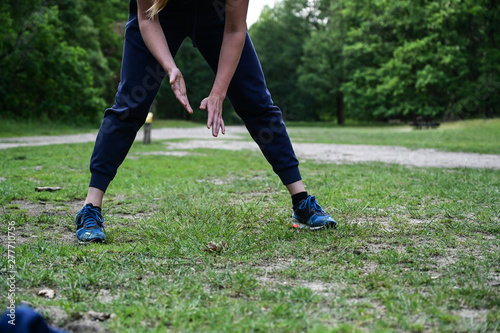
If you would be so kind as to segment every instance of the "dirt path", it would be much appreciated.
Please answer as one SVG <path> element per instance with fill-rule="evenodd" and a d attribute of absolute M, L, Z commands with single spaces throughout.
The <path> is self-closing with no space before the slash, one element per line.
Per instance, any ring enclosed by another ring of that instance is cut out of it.
<path fill-rule="evenodd" d="M 31 146 L 41 146 L 59 144 L 81 143 L 94 142 L 96 138 L 97 133 L 88 133 L 86 134 L 67 135 L 55 136 L 36 136 L 26 137 L 0 138 L 0 150 L 11 148 Z M 210 131 L 203 127 L 195 128 L 172 128 L 152 129 L 152 140 L 181 139 L 211 139 Z M 245 128 L 241 126 L 229 126 L 226 131 L 229 133 L 222 137 L 228 139 L 242 139 L 241 134 L 246 134 L 247 132 Z M 143 141 L 143 131 L 140 131 L 137 136 L 136 140 Z"/>
<path fill-rule="evenodd" d="M 312 160 L 337 164 L 346 163 L 371 162 L 381 162 L 420 167 L 433 167 L 454 168 L 458 167 L 477 168 L 500 169 L 500 155 L 468 153 L 438 151 L 433 149 L 421 149 L 413 150 L 403 147 L 389 146 L 332 144 L 294 143 L 296 154 L 300 160 Z M 231 126 L 226 128 L 226 135 L 215 139 L 211 137 L 210 132 L 205 127 L 187 128 L 175 128 L 153 129 L 152 134 L 152 140 L 182 139 L 191 139 L 183 142 L 167 142 L 167 149 L 186 150 L 201 148 L 207 149 L 246 150 L 258 150 L 257 145 L 253 142 L 242 140 L 249 139 L 246 129 L 242 126 Z M 24 137 L 0 139 L 0 150 L 17 147 L 51 145 L 57 144 L 94 142 L 96 134 L 80 134 L 77 135 Z M 142 130 L 136 140 L 142 140 Z M 159 155 L 166 152 L 158 152 Z"/>

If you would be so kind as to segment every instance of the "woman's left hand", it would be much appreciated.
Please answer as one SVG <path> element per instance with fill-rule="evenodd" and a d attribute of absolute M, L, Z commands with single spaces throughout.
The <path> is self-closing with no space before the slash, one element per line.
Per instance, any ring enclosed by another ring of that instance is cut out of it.
<path fill-rule="evenodd" d="M 226 97 L 221 96 L 211 93 L 207 98 L 203 99 L 200 105 L 200 110 L 206 110 L 208 114 L 207 127 L 208 129 L 212 128 L 212 136 L 217 137 L 219 133 L 219 129 L 225 135 L 225 127 L 224 122 L 222 116 L 222 112 L 223 102 Z"/>

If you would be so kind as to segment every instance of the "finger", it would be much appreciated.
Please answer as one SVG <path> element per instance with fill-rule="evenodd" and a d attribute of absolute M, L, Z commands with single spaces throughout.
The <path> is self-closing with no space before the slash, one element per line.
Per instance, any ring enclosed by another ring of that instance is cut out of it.
<path fill-rule="evenodd" d="M 223 120 L 221 116 L 221 126 L 222 134 L 225 135 L 225 125 Z"/>
<path fill-rule="evenodd" d="M 176 90 L 174 92 L 177 99 L 183 106 L 188 112 L 188 113 L 192 114 L 193 112 L 192 108 L 186 95 Z"/>
<path fill-rule="evenodd" d="M 186 104 L 185 108 L 189 114 L 193 114 L 193 110 L 188 100 L 187 101 L 187 106 Z"/>
<path fill-rule="evenodd" d="M 206 98 L 204 99 L 203 99 L 201 103 L 199 108 L 202 110 L 206 110 L 207 103 L 208 99 Z"/>
<path fill-rule="evenodd" d="M 215 138 L 216 137 L 218 136 L 219 128 L 219 123 L 217 115 L 214 120 L 214 122 L 212 128 L 212 134 Z"/>
<path fill-rule="evenodd" d="M 193 110 L 190 104 L 187 96 L 187 92 L 186 87 L 182 75 L 178 69 L 174 69 L 171 74 L 169 80 L 172 90 L 173 90 L 177 100 L 181 103 L 188 113 L 192 114 Z"/>
<path fill-rule="evenodd" d="M 187 94 L 183 94 L 183 99 L 184 103 L 183 105 L 187 111 L 188 113 L 192 114 L 193 112 L 193 110 L 189 102 L 189 100 L 187 96 Z"/>
<path fill-rule="evenodd" d="M 175 90 L 174 93 L 177 100 L 184 106 L 187 104 L 186 101 L 187 97 L 181 94 L 183 93 L 181 93 L 177 90 Z"/>
<path fill-rule="evenodd" d="M 208 115 L 207 124 L 207 128 L 210 129 L 213 122 L 213 111 L 212 113 L 210 109 L 208 109 Z"/>

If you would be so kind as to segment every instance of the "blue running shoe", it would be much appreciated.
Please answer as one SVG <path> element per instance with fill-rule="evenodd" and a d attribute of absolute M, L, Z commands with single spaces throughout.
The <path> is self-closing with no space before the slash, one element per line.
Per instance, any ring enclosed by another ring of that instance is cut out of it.
<path fill-rule="evenodd" d="M 294 221 L 291 225 L 295 228 L 308 228 L 311 230 L 316 230 L 324 228 L 336 227 L 337 224 L 335 220 L 326 213 L 317 202 L 314 196 L 310 196 L 305 200 L 295 209 L 292 217 Z"/>
<path fill-rule="evenodd" d="M 77 215 L 75 221 L 77 228 L 76 235 L 78 239 L 82 242 L 105 242 L 104 223 L 104 219 L 102 215 L 100 210 L 89 203 L 83 207 Z"/>

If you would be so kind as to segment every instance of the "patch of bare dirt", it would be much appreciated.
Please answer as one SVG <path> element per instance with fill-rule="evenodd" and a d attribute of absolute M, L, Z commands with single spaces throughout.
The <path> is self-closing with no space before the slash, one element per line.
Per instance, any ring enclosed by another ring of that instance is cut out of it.
<path fill-rule="evenodd" d="M 371 312 L 372 311 L 376 311 L 374 312 L 381 314 L 376 316 L 380 319 L 382 315 L 385 314 L 386 309 L 384 305 L 380 303 L 380 301 L 363 297 L 352 297 L 354 298 L 349 298 L 345 300 L 348 305 L 352 305 L 357 306 L 361 304 L 369 305 L 372 309 L 363 307 L 363 311 Z"/>
<path fill-rule="evenodd" d="M 475 168 L 500 169 L 500 155 L 438 151 L 434 149 L 422 149 L 412 150 L 406 147 L 392 146 L 359 145 L 333 144 L 296 143 L 294 145 L 295 153 L 300 160 L 311 160 L 320 162 L 337 164 L 350 163 L 380 162 L 410 166 L 419 167 L 460 168 L 458 167 Z M 167 143 L 168 149 L 182 150 L 189 149 L 215 149 L 232 150 L 236 151 L 241 150 L 258 150 L 258 146 L 254 142 L 227 140 L 222 141 L 214 140 L 191 140 L 182 142 L 171 142 Z"/>
<path fill-rule="evenodd" d="M 489 282 L 488 283 L 489 285 L 497 287 L 500 287 L 500 272 L 491 272 L 488 277 Z"/>
<path fill-rule="evenodd" d="M 14 200 L 8 205 L 11 207 L 15 207 L 17 206 L 19 210 L 25 211 L 28 216 L 38 216 L 42 214 L 49 215 L 63 216 L 64 215 L 72 214 L 79 211 L 81 209 L 83 202 L 80 200 L 75 200 L 67 202 L 62 202 L 57 204 L 40 201 L 38 202 L 34 202 L 26 200 Z M 13 209 L 10 210 L 15 210 L 15 208 Z"/>
<path fill-rule="evenodd" d="M 75 314 L 69 315 L 62 309 L 56 306 L 42 306 L 36 309 L 44 318 L 50 326 L 61 328 L 70 333 L 90 333 L 95 332 L 99 333 L 105 331 L 99 322 L 103 322 L 114 318 L 115 314 L 96 312 L 91 310 L 84 314 Z"/>
<path fill-rule="evenodd" d="M 105 289 L 101 289 L 99 292 L 98 296 L 97 296 L 100 302 L 103 303 L 109 303 L 119 298 L 119 295 L 112 295 L 110 290 Z"/>
<path fill-rule="evenodd" d="M 315 281 L 309 281 L 297 279 L 287 280 L 269 277 L 266 276 L 262 277 L 263 276 L 256 278 L 259 282 L 266 285 L 266 288 L 274 289 L 278 286 L 301 287 L 310 289 L 314 294 L 326 297 L 332 297 L 340 295 L 341 290 L 345 289 L 345 285 L 340 283 L 333 282 Z"/>
<path fill-rule="evenodd" d="M 260 191 L 256 191 L 240 193 L 237 195 L 229 199 L 230 204 L 237 204 L 253 202 L 258 202 L 271 200 L 270 196 L 277 193 L 274 189 L 270 188 Z"/>
<path fill-rule="evenodd" d="M 65 135 L 55 136 L 36 136 L 26 137 L 0 138 L 0 150 L 10 148 L 30 146 L 40 146 L 62 144 L 79 143 L 94 142 L 98 133 L 88 133 L 86 134 Z M 151 133 L 151 140 L 186 139 L 212 139 L 211 131 L 205 127 L 183 128 L 167 128 L 155 129 L 153 124 L 153 129 Z M 243 135 L 249 137 L 247 130 L 242 126 L 226 126 L 226 135 L 222 135 L 217 139 L 241 139 Z M 143 141 L 144 131 L 139 131 L 135 141 Z"/>
<path fill-rule="evenodd" d="M 201 179 L 197 180 L 197 182 L 202 183 L 208 183 L 216 185 L 223 185 L 228 184 L 232 182 L 237 179 L 241 179 L 243 178 L 229 177 L 227 178 L 223 178 L 205 179 Z"/>
<path fill-rule="evenodd" d="M 297 261 L 296 260 L 295 258 L 279 258 L 275 260 L 265 260 L 263 264 L 257 265 L 252 266 L 264 272 L 265 273 L 270 273 L 276 271 L 280 271 L 286 269 Z"/>
<path fill-rule="evenodd" d="M 459 309 L 461 310 L 456 310 L 452 311 L 453 314 L 470 322 L 482 323 L 486 322 L 489 310 L 479 309 Z"/>
<path fill-rule="evenodd" d="M 371 261 L 367 262 L 365 262 L 363 267 L 362 270 L 364 274 L 364 275 L 368 275 L 374 273 L 378 267 L 378 263 Z"/>
<path fill-rule="evenodd" d="M 311 289 L 315 294 L 325 296 L 333 296 L 338 294 L 338 291 L 343 289 L 346 287 L 339 283 L 334 282 L 314 281 L 309 281 L 298 279 L 292 279 L 288 280 L 277 276 L 279 272 L 287 269 L 295 263 L 297 259 L 291 258 L 278 258 L 271 261 L 267 261 L 261 264 L 252 266 L 261 271 L 261 275 L 257 275 L 257 280 L 261 283 L 272 289 L 278 286 L 287 286 L 296 287 L 298 286 Z"/>
<path fill-rule="evenodd" d="M 390 226 L 392 225 L 390 224 L 394 223 L 391 218 L 387 217 L 380 217 L 376 218 L 372 217 L 364 217 L 366 218 L 354 219 L 349 221 L 350 224 L 356 224 L 362 226 L 372 226 L 387 232 L 393 232 L 396 230 Z"/>
<path fill-rule="evenodd" d="M 63 327 L 66 330 L 71 333 L 98 333 L 105 332 L 104 328 L 101 325 L 94 321 L 87 319 L 83 319 L 75 321 L 69 323 Z"/>
<path fill-rule="evenodd" d="M 82 208 L 83 200 L 76 200 L 57 203 L 41 202 L 34 202 L 26 200 L 15 200 L 8 204 L 4 211 L 5 213 L 14 214 L 19 211 L 26 215 L 24 222 L 14 221 L 16 239 L 15 241 L 17 245 L 35 241 L 40 238 L 45 236 L 39 229 L 40 224 L 50 223 L 51 235 L 49 240 L 72 244 L 79 244 L 76 238 L 74 220 L 77 212 Z M 109 201 L 109 209 L 104 211 L 108 220 L 122 219 L 131 222 L 148 218 L 153 213 L 149 212 L 128 213 L 117 207 L 113 207 L 113 201 L 121 200 L 125 198 L 117 197 Z M 7 243 L 8 234 L 3 232 L 0 236 L 0 241 L 3 245 Z M 120 223 L 113 223 L 113 225 L 120 225 Z"/>
<path fill-rule="evenodd" d="M 50 223 L 51 237 L 46 239 L 66 243 L 77 243 L 76 238 L 74 235 L 74 217 L 77 211 L 81 210 L 82 202 L 79 200 L 57 203 L 57 204 L 45 202 L 34 202 L 26 200 L 13 200 L 3 212 L 10 213 L 21 212 L 25 213 L 27 217 L 27 221 L 20 222 L 14 220 L 14 224 L 16 236 L 15 244 L 19 245 L 36 240 L 44 235 L 38 226 L 45 223 Z M 6 243 L 7 234 L 0 234 L 0 242 Z M 43 219 L 48 217 L 51 219 L 46 222 Z"/>
<path fill-rule="evenodd" d="M 135 154 L 137 155 L 150 156 L 180 156 L 178 157 L 187 156 L 207 156 L 206 154 L 196 153 L 185 151 L 156 151 L 152 152 L 139 152 Z"/>
<path fill-rule="evenodd" d="M 153 213 L 152 211 L 146 212 L 127 212 L 126 210 L 113 207 L 108 208 L 103 210 L 103 214 L 107 221 L 112 221 L 113 225 L 117 224 L 116 219 L 120 219 L 127 220 L 127 223 L 141 220 L 149 218 Z"/>
<path fill-rule="evenodd" d="M 368 243 L 365 247 L 365 251 L 372 253 L 378 253 L 382 251 L 389 250 L 393 250 L 400 254 L 406 252 L 406 247 L 402 245 L 396 245 L 388 243 Z"/>
<path fill-rule="evenodd" d="M 68 323 L 69 318 L 68 314 L 62 309 L 56 306 L 44 306 L 37 309 L 51 326 L 59 327 L 63 326 L 67 321 Z"/>
<path fill-rule="evenodd" d="M 130 226 L 130 222 L 138 221 L 146 219 L 151 216 L 151 213 L 136 213 L 132 214 L 124 213 L 108 213 L 110 214 L 106 214 L 106 217 L 107 221 L 114 219 L 122 219 L 128 221 L 125 223 L 117 223 L 113 221 L 112 225 L 121 226 Z"/>

